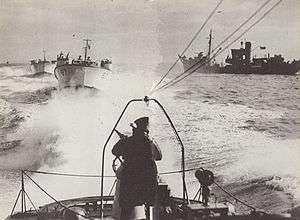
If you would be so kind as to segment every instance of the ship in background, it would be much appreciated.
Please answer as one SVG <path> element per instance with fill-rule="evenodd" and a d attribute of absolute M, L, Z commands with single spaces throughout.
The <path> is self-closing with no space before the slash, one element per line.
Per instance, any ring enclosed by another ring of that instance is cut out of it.
<path fill-rule="evenodd" d="M 36 60 L 31 60 L 30 67 L 32 73 L 31 76 L 40 76 L 45 74 L 49 74 L 49 75 L 53 74 L 55 66 L 54 63 L 47 60 L 46 59 L 45 54 L 45 50 L 43 50 L 43 60 L 40 59 Z"/>
<path fill-rule="evenodd" d="M 3 63 L 0 63 L 0 67 L 4 67 L 14 65 L 12 64 L 8 61 L 7 61 Z"/>
<path fill-rule="evenodd" d="M 112 68 L 112 60 L 108 59 L 101 60 L 100 64 L 96 61 L 92 60 L 88 55 L 88 51 L 90 48 L 89 39 L 84 39 L 85 43 L 84 52 L 84 58 L 80 55 L 77 59 L 69 60 L 69 52 L 66 56 L 61 52 L 57 57 L 56 66 L 54 72 L 55 77 L 58 81 L 58 85 L 59 89 L 70 87 L 76 87 L 74 88 L 85 87 L 98 88 L 99 83 L 98 83 L 102 76 L 108 73 Z"/>
<path fill-rule="evenodd" d="M 199 52 L 196 57 L 192 57 L 188 58 L 184 55 L 185 56 L 179 56 L 181 62 L 182 62 L 184 69 L 184 71 L 189 72 L 211 73 L 215 73 L 220 72 L 220 68 L 221 68 L 220 64 L 216 63 L 214 59 L 211 59 L 212 49 L 211 51 L 212 39 L 212 30 L 210 30 L 209 37 L 208 47 L 208 51 L 207 55 L 202 55 L 205 53 L 203 52 Z"/>
<path fill-rule="evenodd" d="M 100 64 L 101 68 L 109 70 L 112 70 L 112 63 L 111 59 L 106 58 L 106 59 L 101 60 Z"/>
<path fill-rule="evenodd" d="M 277 55 L 271 56 L 268 53 L 267 57 L 261 57 L 257 58 L 255 57 L 251 59 L 251 42 L 246 41 L 243 47 L 243 42 L 241 42 L 241 49 L 231 49 L 231 57 L 228 56 L 224 61 L 228 64 L 220 69 L 222 73 L 250 74 L 263 74 L 286 75 L 293 75 L 297 73 L 300 69 L 300 60 L 293 60 L 292 62 L 288 61 L 285 61 L 283 55 Z M 265 47 L 261 47 L 261 49 L 265 49 Z"/>
<path fill-rule="evenodd" d="M 198 53 L 198 56 L 194 57 L 187 58 L 186 56 L 179 56 L 184 68 L 184 71 L 188 72 L 211 73 L 241 74 L 262 74 L 285 75 L 295 75 L 300 69 L 300 60 L 286 61 L 282 55 L 275 55 L 271 57 L 269 53 L 266 57 L 255 57 L 251 59 L 252 46 L 250 41 L 245 42 L 241 42 L 241 47 L 238 49 L 231 49 L 231 56 L 227 56 L 225 60 L 226 65 L 221 65 L 217 63 L 212 59 L 215 55 L 211 56 L 212 31 L 211 29 L 209 36 L 209 46 L 207 55 L 203 56 L 203 52 Z M 265 49 L 265 47 L 260 47 L 261 49 Z"/>

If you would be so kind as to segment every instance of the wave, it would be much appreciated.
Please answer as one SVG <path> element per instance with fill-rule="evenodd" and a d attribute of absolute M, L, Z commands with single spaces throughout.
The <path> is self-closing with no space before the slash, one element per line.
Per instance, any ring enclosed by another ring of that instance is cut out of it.
<path fill-rule="evenodd" d="M 0 169 L 7 170 L 32 169 L 38 169 L 43 165 L 54 166 L 59 162 L 60 155 L 55 146 L 59 137 L 54 127 L 50 126 L 47 126 L 47 123 L 41 122 L 37 113 L 38 110 L 34 108 L 30 112 L 22 113 L 14 109 L 7 111 L 5 127 L 1 128 L 3 135 L 0 145 Z"/>
<path fill-rule="evenodd" d="M 39 73 L 29 74 L 23 75 L 23 77 L 32 78 L 39 78 L 47 76 L 51 76 L 52 74 L 53 73 L 43 72 L 37 72 Z"/>
<path fill-rule="evenodd" d="M 16 92 L 14 92 L 8 95 L 2 97 L 2 98 L 11 103 L 33 104 L 37 103 L 41 103 L 45 102 L 51 98 L 51 96 L 52 92 L 56 90 L 56 87 L 48 87 L 40 89 L 34 91 Z"/>
<path fill-rule="evenodd" d="M 54 135 L 53 136 L 46 131 L 44 134 L 42 130 L 38 132 L 35 132 L 26 137 L 21 137 L 17 134 L 18 138 L 24 138 L 21 140 L 16 140 L 4 142 L 1 143 L 0 160 L 0 165 L 1 169 L 6 170 L 19 170 L 24 169 L 37 170 L 43 166 L 47 166 L 52 167 L 64 162 L 60 160 L 60 153 L 56 151 L 55 146 L 54 146 L 56 142 L 58 137 Z"/>
<path fill-rule="evenodd" d="M 230 184 L 236 182 L 244 183 L 251 180 L 257 180 L 255 179 L 263 180 L 264 188 L 275 191 L 281 192 L 285 195 L 290 197 L 290 201 L 297 203 L 300 203 L 300 173 L 298 167 L 299 161 L 298 156 L 300 152 L 298 145 L 300 139 L 290 140 L 280 140 L 274 141 L 267 138 L 260 140 L 257 137 L 255 146 L 243 149 L 239 154 L 235 162 L 234 162 L 229 166 L 221 171 L 225 183 Z M 250 184 L 255 186 L 255 182 Z"/>
<path fill-rule="evenodd" d="M 98 111 L 97 111 L 99 104 L 104 100 L 98 101 L 99 92 L 92 89 L 68 89 L 61 91 L 57 91 L 52 88 L 47 88 L 33 92 L 17 93 L 12 94 L 9 98 L 16 103 L 34 104 L 29 107 L 25 107 L 27 111 L 23 121 L 16 128 L 13 132 L 9 133 L 5 131 L 6 140 L 1 142 L 0 149 L 0 168 L 6 170 L 30 169 L 36 170 L 42 167 L 50 169 L 64 164 L 76 167 L 79 161 L 74 161 L 70 155 L 82 155 L 83 150 L 87 149 L 86 142 L 89 138 L 83 135 L 87 131 L 93 126 L 95 136 L 92 138 L 96 138 L 99 131 L 97 117 Z M 45 100 L 48 101 L 43 105 L 35 105 Z M 12 123 L 13 119 L 5 116 L 9 123 Z M 93 147 L 96 151 L 98 142 Z M 12 106 L 10 103 L 6 102 L 8 106 Z M 11 110 L 6 113 L 11 114 Z M 20 115 L 17 111 L 15 115 Z M 102 117 L 108 117 L 103 115 Z M 19 108 L 24 109 L 24 107 Z"/>
<path fill-rule="evenodd" d="M 5 96 L 10 95 L 17 92 L 21 93 L 25 92 L 23 93 L 34 91 L 39 89 L 43 89 L 46 87 L 55 87 L 57 83 L 55 77 L 54 77 L 50 74 L 33 74 L 30 70 L 30 65 L 26 65 L 24 66 L 20 66 L 4 67 L 0 68 L 0 77 L 1 83 L 0 94 L 2 97 Z M 12 100 L 11 98 L 10 101 Z"/>
<path fill-rule="evenodd" d="M 293 141 L 276 140 L 277 136 L 266 134 L 266 130 L 271 129 L 274 133 L 278 132 L 277 122 L 290 127 L 289 121 L 285 120 L 285 114 L 283 110 L 274 109 L 264 110 L 268 97 L 260 104 L 259 110 L 254 108 L 251 102 L 258 102 L 248 97 L 248 90 L 243 93 L 244 84 L 239 91 L 228 87 L 229 99 L 223 91 L 215 92 L 215 81 L 222 80 L 224 76 L 212 77 L 211 87 L 205 87 L 195 80 L 195 89 L 186 84 L 160 94 L 155 94 L 168 110 L 186 146 L 187 166 L 191 168 L 201 166 L 213 170 L 216 174 L 217 180 L 243 200 L 249 200 L 258 207 L 270 207 L 275 211 L 283 202 L 286 208 L 292 200 L 285 197 L 297 198 L 300 176 L 297 169 L 299 150 Z M 21 123 L 18 118 L 21 114 L 16 112 L 16 131 L 12 134 L 8 134 L 3 144 L 3 152 L 0 156 L 0 167 L 4 169 L 13 169 L 28 168 L 73 173 L 89 173 L 94 174 L 99 172 L 100 156 L 101 147 L 122 110 L 130 98 L 141 98 L 148 93 L 153 79 L 151 70 L 139 70 L 135 72 L 116 70 L 113 74 L 105 76 L 101 81 L 100 91 L 67 89 L 60 91 L 54 89 L 49 77 L 35 78 L 21 77 L 17 76 L 10 81 L 12 93 L 5 95 L 6 101 L 29 111 Z M 146 105 L 130 107 L 117 128 L 123 132 L 130 130 L 128 123 L 145 114 L 149 114 L 153 123 L 151 133 L 158 140 L 163 152 L 163 160 L 159 165 L 160 171 L 180 170 L 180 150 L 174 137 L 163 117 L 157 109 L 150 103 L 150 109 Z M 178 183 L 178 176 L 171 176 L 170 185 L 180 191 L 181 187 Z M 112 156 L 108 150 L 105 167 L 110 171 Z M 238 83 L 229 82 L 217 81 L 224 87 L 232 86 L 236 87 Z M 245 105 L 236 104 L 234 100 L 243 100 Z M 194 179 L 193 173 L 188 173 L 187 180 Z M 117 137 L 113 136 L 111 142 L 117 141 Z M 266 204 L 272 200 L 275 204 Z M 236 76 L 225 76 L 231 79 Z M 277 196 L 282 196 L 282 202 Z M 208 100 L 209 104 L 202 101 Z M 258 97 L 255 92 L 253 96 Z"/>
<path fill-rule="evenodd" d="M 0 155 L 8 151 L 16 149 L 16 147 L 20 146 L 20 144 L 22 140 L 11 140 L 13 141 L 9 141 L 1 142 L 0 145 Z"/>
<path fill-rule="evenodd" d="M 285 190 L 282 186 L 273 187 L 275 186 L 270 185 L 270 181 L 272 181 L 274 177 L 272 176 L 267 176 L 265 177 L 260 177 L 254 178 L 250 180 L 237 181 L 229 184 L 223 184 L 223 187 L 233 195 L 247 204 L 252 206 L 259 210 L 263 210 L 267 212 L 278 213 L 282 213 L 286 212 L 291 209 L 295 205 L 300 205 L 299 201 L 296 201 L 293 194 L 289 191 Z M 218 188 L 214 186 L 213 190 L 218 196 L 218 201 L 229 201 L 235 203 L 236 211 L 239 212 L 244 213 L 247 211 L 251 211 L 247 207 L 237 202 L 232 198 L 225 194 Z"/>
<path fill-rule="evenodd" d="M 2 99 L 0 99 L 0 137 L 4 137 L 6 134 L 11 132 L 18 127 L 19 124 L 24 121 L 24 116 L 21 111 L 20 111 L 9 103 Z"/>
<path fill-rule="evenodd" d="M 29 65 L 21 64 L 20 65 L 6 66 L 4 66 L 0 67 L 0 76 L 21 76 L 27 73 L 30 73 L 30 67 Z"/>

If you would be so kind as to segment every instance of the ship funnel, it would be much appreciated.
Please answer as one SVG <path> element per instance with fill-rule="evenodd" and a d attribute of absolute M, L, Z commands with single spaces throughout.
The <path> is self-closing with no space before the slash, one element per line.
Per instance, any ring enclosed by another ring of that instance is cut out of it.
<path fill-rule="evenodd" d="M 246 65 L 249 65 L 251 61 L 251 42 L 246 42 L 245 45 L 245 61 Z"/>

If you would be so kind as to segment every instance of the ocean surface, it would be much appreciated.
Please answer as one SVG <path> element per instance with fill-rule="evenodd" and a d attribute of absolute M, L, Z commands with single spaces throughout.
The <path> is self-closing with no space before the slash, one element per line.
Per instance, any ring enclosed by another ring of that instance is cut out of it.
<path fill-rule="evenodd" d="M 300 204 L 300 76 L 198 74 L 194 75 L 168 89 L 154 93 L 152 97 L 160 101 L 173 121 L 185 146 L 186 156 L 186 165 L 188 169 L 203 167 L 215 172 L 216 182 L 238 198 L 262 211 L 279 213 L 287 211 Z M 21 170 L 100 175 L 102 148 L 112 128 L 127 102 L 132 98 L 143 98 L 166 70 L 158 65 L 115 66 L 111 74 L 103 75 L 99 91 L 85 89 L 57 91 L 57 80 L 51 75 L 32 76 L 27 65 L 0 67 L 0 219 L 4 219 L 11 211 L 21 186 Z M 130 123 L 138 117 L 146 115 L 150 116 L 150 133 L 163 151 L 163 160 L 158 162 L 159 172 L 175 171 L 180 169 L 180 147 L 162 111 L 153 103 L 140 102 L 130 105 L 117 129 L 126 134 L 130 134 Z M 27 172 L 27 174 L 56 199 L 61 199 L 100 194 L 100 179 L 46 175 Z M 52 202 L 29 178 L 25 176 L 25 189 L 36 207 L 48 202 Z M 181 195 L 182 188 L 179 174 L 160 175 L 160 180 L 169 183 L 173 195 Z M 105 161 L 105 175 L 113 175 L 111 147 L 119 138 L 114 134 L 107 147 Z M 243 206 L 221 192 L 217 187 L 212 186 L 217 201 L 232 201 L 240 212 L 249 212 L 248 208 Z M 188 197 L 193 198 L 199 186 L 194 176 L 194 170 L 187 173 Z M 104 187 L 107 193 L 110 189 L 114 178 L 106 178 Z M 26 206 L 31 207 L 28 200 Z M 20 209 L 19 203 L 15 209 Z"/>

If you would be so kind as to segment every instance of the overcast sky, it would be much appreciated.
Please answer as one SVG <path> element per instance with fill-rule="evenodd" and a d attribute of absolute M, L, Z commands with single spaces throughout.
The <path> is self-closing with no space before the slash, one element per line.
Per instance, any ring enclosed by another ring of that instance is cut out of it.
<path fill-rule="evenodd" d="M 114 62 L 121 62 L 136 63 L 140 62 L 155 63 L 163 61 L 172 61 L 176 59 L 176 55 L 182 51 L 215 6 L 219 0 L 139 0 L 92 0 L 88 1 L 80 0 L 17 0 L 0 0 L 0 62 L 28 62 L 32 59 L 42 57 L 42 49 L 46 50 L 48 59 L 54 59 L 60 51 L 70 51 L 75 58 L 82 52 L 83 43 L 82 39 L 87 37 L 92 40 L 92 56 L 97 58 L 112 57 Z M 300 58 L 300 0 L 283 0 L 271 13 L 242 38 L 253 42 L 253 47 L 260 45 L 266 46 L 270 53 L 282 53 L 287 59 Z M 188 57 L 199 51 L 207 49 L 207 37 L 211 27 L 213 30 L 213 45 L 215 45 L 234 30 L 240 24 L 244 21 L 267 0 L 224 0 L 216 13 L 187 53 Z M 277 2 L 277 0 L 271 0 L 265 11 Z M 263 55 L 264 51 L 255 50 L 258 55 Z M 230 47 L 239 47 L 239 41 Z M 222 55 L 227 56 L 228 51 Z"/>

